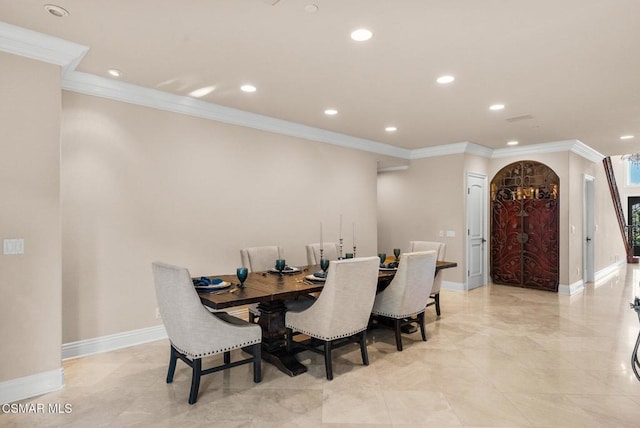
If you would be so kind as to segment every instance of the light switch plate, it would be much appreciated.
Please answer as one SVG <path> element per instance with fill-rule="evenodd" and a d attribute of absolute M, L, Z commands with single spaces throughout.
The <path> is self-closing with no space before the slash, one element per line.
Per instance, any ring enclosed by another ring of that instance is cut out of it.
<path fill-rule="evenodd" d="M 446 235 L 448 237 L 455 237 L 455 231 L 453 230 L 447 230 Z"/>
<path fill-rule="evenodd" d="M 4 239 L 3 244 L 3 255 L 15 255 L 24 254 L 24 239 L 21 238 L 17 239 Z"/>

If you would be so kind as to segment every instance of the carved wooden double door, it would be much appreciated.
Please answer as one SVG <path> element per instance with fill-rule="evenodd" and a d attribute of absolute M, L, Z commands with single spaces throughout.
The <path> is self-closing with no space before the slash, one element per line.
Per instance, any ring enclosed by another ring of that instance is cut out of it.
<path fill-rule="evenodd" d="M 521 161 L 506 166 L 496 174 L 491 184 L 491 275 L 494 283 L 553 291 L 557 291 L 559 282 L 559 177 L 544 164 L 533 161 Z"/>

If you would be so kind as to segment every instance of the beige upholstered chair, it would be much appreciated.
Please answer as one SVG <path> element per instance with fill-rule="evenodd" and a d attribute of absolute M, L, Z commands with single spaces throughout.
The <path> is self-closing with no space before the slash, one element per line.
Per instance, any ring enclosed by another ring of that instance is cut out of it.
<path fill-rule="evenodd" d="M 242 266 L 248 268 L 250 272 L 258 272 L 267 271 L 275 267 L 275 260 L 282 258 L 283 252 L 282 248 L 278 246 L 263 246 L 259 247 L 252 247 L 240 249 Z M 253 323 L 261 315 L 256 303 L 248 306 L 249 321 Z"/>
<path fill-rule="evenodd" d="M 305 245 L 308 265 L 320 265 L 320 245 L 321 244 L 317 243 Z M 337 260 L 339 255 L 339 246 L 337 243 L 330 242 L 326 243 L 323 243 L 323 257 L 328 260 Z"/>
<path fill-rule="evenodd" d="M 277 246 L 262 246 L 260 247 L 254 247 L 244 248 L 240 250 L 241 256 L 242 266 L 247 267 L 250 272 L 257 272 L 266 271 L 275 267 L 275 260 L 283 258 L 283 251 L 281 247 Z"/>
<path fill-rule="evenodd" d="M 324 354 L 327 380 L 333 379 L 332 362 L 331 353 L 333 349 L 354 341 L 359 341 L 364 366 L 369 364 L 366 345 L 366 331 L 377 287 L 379 259 L 375 257 L 365 257 L 330 262 L 324 287 L 314 304 L 303 311 L 288 311 L 285 315 L 285 324 L 287 328 L 287 347 L 290 352 L 293 345 L 292 336 L 294 332 L 303 333 L 322 342 L 324 350 L 320 350 L 312 346 L 296 342 L 296 345 L 317 353 Z"/>
<path fill-rule="evenodd" d="M 201 303 L 187 269 L 174 266 L 159 262 L 153 262 L 152 268 L 158 305 L 171 345 L 170 362 L 166 382 L 172 383 L 178 357 L 192 368 L 192 377 L 189 404 L 194 404 L 197 400 L 201 376 L 243 364 L 253 363 L 254 382 L 261 382 L 261 344 L 262 332 L 260 327 L 234 317 L 224 312 L 211 313 Z M 202 370 L 201 358 L 219 353 L 224 353 L 224 365 Z M 230 351 L 243 347 L 252 347 L 253 357 L 233 362 L 230 361 Z"/>
<path fill-rule="evenodd" d="M 446 254 L 446 245 L 445 243 L 430 241 L 410 241 L 410 252 L 435 250 L 437 252 L 437 261 L 444 261 Z M 430 298 L 434 300 L 428 303 L 427 307 L 435 304 L 437 317 L 441 315 L 440 302 L 440 296 L 439 296 L 441 288 L 443 275 L 442 271 L 439 271 L 435 277 Z"/>
<path fill-rule="evenodd" d="M 415 252 L 402 254 L 400 260 L 397 272 L 389 285 L 381 292 L 377 294 L 372 311 L 373 315 L 379 318 L 387 318 L 393 320 L 397 350 L 402 352 L 401 326 L 410 323 L 417 322 L 421 332 L 422 340 L 426 342 L 426 335 L 424 321 L 424 312 L 426 308 L 426 302 L 430 294 L 434 280 L 436 257 L 436 251 Z M 417 319 L 412 317 L 417 314 Z"/>

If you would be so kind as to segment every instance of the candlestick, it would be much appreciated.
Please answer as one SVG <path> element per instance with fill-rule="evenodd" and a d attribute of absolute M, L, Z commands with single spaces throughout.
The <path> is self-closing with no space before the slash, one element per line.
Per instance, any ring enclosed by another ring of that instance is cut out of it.
<path fill-rule="evenodd" d="M 340 218 L 339 233 L 339 238 L 342 238 L 342 214 L 340 214 Z"/>
<path fill-rule="evenodd" d="M 323 226 L 321 221 L 320 223 L 320 249 L 321 253 L 323 249 Z"/>
<path fill-rule="evenodd" d="M 355 248 L 356 244 L 356 232 L 355 221 L 353 224 L 353 245 Z"/>

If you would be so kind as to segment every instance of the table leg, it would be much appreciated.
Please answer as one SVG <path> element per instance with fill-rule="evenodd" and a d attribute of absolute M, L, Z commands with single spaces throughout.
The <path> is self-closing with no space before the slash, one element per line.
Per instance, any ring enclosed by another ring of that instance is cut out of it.
<path fill-rule="evenodd" d="M 307 368 L 297 360 L 294 353 L 290 353 L 286 351 L 285 329 L 285 317 L 286 307 L 283 301 L 273 301 L 258 304 L 260 315 L 258 323 L 261 326 L 263 334 L 262 341 L 262 359 L 274 365 L 280 370 L 290 376 L 296 376 L 307 371 Z"/>

